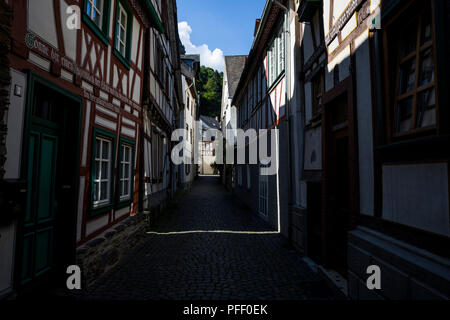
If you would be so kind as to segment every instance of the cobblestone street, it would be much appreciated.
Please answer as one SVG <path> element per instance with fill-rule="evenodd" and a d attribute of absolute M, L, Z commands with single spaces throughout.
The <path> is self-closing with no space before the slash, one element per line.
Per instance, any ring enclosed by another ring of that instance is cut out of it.
<path fill-rule="evenodd" d="M 191 192 L 183 194 L 178 200 L 174 208 L 165 212 L 154 232 L 123 261 L 83 292 L 82 299 L 205 299 L 223 300 L 228 299 L 325 299 L 332 297 L 326 286 L 316 274 L 312 272 L 293 249 L 284 248 L 282 238 L 277 233 L 263 233 L 271 231 L 264 221 L 240 205 L 239 201 L 223 188 L 216 177 L 200 177 L 194 184 Z"/>

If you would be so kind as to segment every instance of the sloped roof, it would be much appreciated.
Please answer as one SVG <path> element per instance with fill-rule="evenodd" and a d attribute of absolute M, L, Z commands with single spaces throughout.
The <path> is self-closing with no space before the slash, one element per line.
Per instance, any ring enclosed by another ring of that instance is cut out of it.
<path fill-rule="evenodd" d="M 216 121 L 216 119 L 212 117 L 201 115 L 200 118 L 208 127 L 216 129 L 220 129 L 220 125 L 218 121 Z"/>
<path fill-rule="evenodd" d="M 196 78 L 199 76 L 200 66 L 200 55 L 181 55 L 181 60 L 182 64 L 184 64 L 189 68 L 183 68 L 182 66 L 182 72 L 183 74 L 183 70 L 185 75 L 190 77 L 191 78 Z M 186 70 L 189 69 L 191 70 Z"/>
<path fill-rule="evenodd" d="M 245 54 L 240 56 L 225 56 L 225 67 L 227 75 L 228 83 L 227 82 L 228 88 L 229 96 L 233 98 L 243 70 L 244 69 L 247 57 Z"/>

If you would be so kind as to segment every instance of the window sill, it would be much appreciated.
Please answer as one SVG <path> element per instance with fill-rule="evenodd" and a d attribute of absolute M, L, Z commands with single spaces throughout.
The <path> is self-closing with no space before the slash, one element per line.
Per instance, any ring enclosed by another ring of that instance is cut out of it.
<path fill-rule="evenodd" d="M 85 13 L 82 15 L 83 21 L 106 46 L 110 45 L 109 44 L 108 36 L 106 32 L 102 31 Z"/>
<path fill-rule="evenodd" d="M 125 66 L 127 70 L 130 70 L 130 59 L 128 59 L 122 56 L 122 54 L 115 48 L 114 47 L 113 52 L 114 56 Z"/>

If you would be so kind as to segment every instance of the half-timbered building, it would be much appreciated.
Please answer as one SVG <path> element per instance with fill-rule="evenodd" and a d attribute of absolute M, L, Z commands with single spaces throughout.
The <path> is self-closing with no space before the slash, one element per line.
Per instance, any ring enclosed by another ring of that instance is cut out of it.
<path fill-rule="evenodd" d="M 142 173 L 143 182 L 142 187 L 142 206 L 143 210 L 155 215 L 173 195 L 176 188 L 176 177 L 178 170 L 171 161 L 171 154 L 172 146 L 171 137 L 173 129 L 178 128 L 179 114 L 182 106 L 180 52 L 177 19 L 176 0 L 166 1 L 153 1 L 159 23 L 158 27 L 150 29 L 147 36 L 148 42 L 146 57 L 148 65 L 146 72 L 148 79 L 144 88 L 145 96 L 143 122 L 143 156 L 144 165 Z"/>
<path fill-rule="evenodd" d="M 23 211 L 15 225 L 15 240 L 10 248 L 14 253 L 14 286 L 18 291 L 61 278 L 67 266 L 76 262 L 75 249 L 127 217 L 137 214 L 141 144 L 144 84 L 147 80 L 145 70 L 145 55 L 150 33 L 162 29 L 159 1 L 141 0 L 17 0 L 9 2 L 14 17 L 11 30 L 12 42 L 10 55 L 11 69 L 10 113 L 7 140 L 8 154 L 5 166 L 5 178 L 22 183 L 20 190 L 23 194 Z"/>
<path fill-rule="evenodd" d="M 445 1 L 334 0 L 314 1 L 301 0 L 297 15 L 302 23 L 300 80 L 302 85 L 305 112 L 304 149 L 304 167 L 301 174 L 303 215 L 303 248 L 308 256 L 321 265 L 320 270 L 332 279 L 341 276 L 346 280 L 336 282 L 346 294 L 355 299 L 400 299 L 449 298 L 450 278 L 449 242 L 450 236 L 449 193 L 448 103 L 449 3 Z M 366 282 L 371 273 L 369 266 L 380 267 L 381 289 L 369 290 Z"/>
<path fill-rule="evenodd" d="M 268 0 L 261 18 L 256 20 L 253 43 L 240 79 L 233 97 L 232 103 L 237 109 L 237 127 L 244 130 L 256 130 L 256 136 L 248 133 L 245 143 L 246 164 L 236 164 L 235 171 L 235 192 L 252 210 L 256 212 L 274 228 L 279 230 L 286 238 L 290 238 L 289 217 L 293 212 L 295 200 L 291 200 L 291 195 L 297 195 L 294 177 L 299 168 L 298 151 L 295 144 L 290 142 L 290 130 L 297 130 L 299 123 L 298 111 L 299 107 L 297 95 L 295 76 L 298 42 L 295 36 L 298 32 L 298 22 L 295 18 L 295 1 L 274 1 Z M 261 129 L 278 129 L 267 134 L 268 150 L 269 155 L 273 155 L 274 164 L 278 169 L 275 175 L 265 175 L 261 174 L 264 167 L 260 160 L 254 162 L 249 155 L 250 149 L 259 150 L 254 146 L 261 141 Z M 271 143 L 272 135 L 276 135 L 275 139 L 276 143 Z"/>

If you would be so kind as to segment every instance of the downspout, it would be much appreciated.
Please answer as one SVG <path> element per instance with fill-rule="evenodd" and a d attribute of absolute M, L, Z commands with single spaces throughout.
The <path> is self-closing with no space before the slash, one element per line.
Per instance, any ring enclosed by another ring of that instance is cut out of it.
<path fill-rule="evenodd" d="M 299 47 L 299 63 L 300 71 L 298 75 L 299 83 L 299 103 L 300 107 L 297 112 L 299 120 L 299 153 L 300 151 L 299 160 L 300 161 L 299 168 L 299 185 L 301 182 L 304 178 L 303 176 L 305 160 L 305 122 L 306 124 L 305 107 L 306 102 L 305 99 L 305 88 L 304 77 L 302 77 L 304 65 L 304 52 L 303 47 Z M 308 256 L 308 244 L 307 233 L 305 232 L 303 233 L 304 253 Z M 301 207 L 306 210 L 305 218 L 303 223 L 306 227 L 308 224 L 307 203 L 305 208 L 302 207 L 302 197 L 299 197 L 299 203 Z M 300 43 L 301 45 L 303 40 L 304 34 L 304 25 L 300 23 L 299 33 Z"/>

